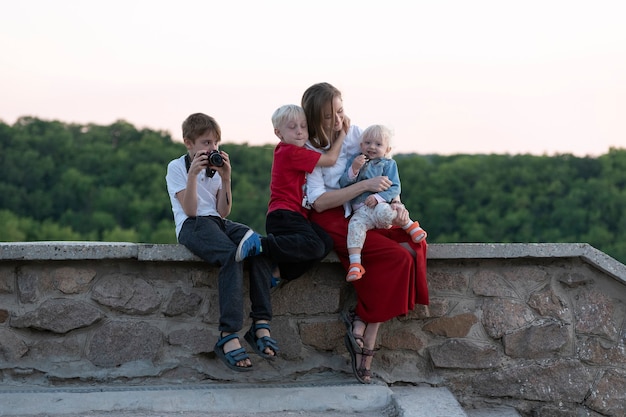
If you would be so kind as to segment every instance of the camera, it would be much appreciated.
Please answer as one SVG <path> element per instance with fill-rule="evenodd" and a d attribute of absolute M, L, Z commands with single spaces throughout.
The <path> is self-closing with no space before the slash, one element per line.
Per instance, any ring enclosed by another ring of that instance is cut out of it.
<path fill-rule="evenodd" d="M 208 168 L 211 166 L 220 167 L 224 165 L 224 163 L 223 159 L 221 155 L 218 150 L 213 150 L 207 154 L 208 158 L 208 163 L 209 167 L 206 168 L 206 176 L 210 178 L 214 176 L 216 171 L 212 169 Z"/>
<path fill-rule="evenodd" d="M 208 155 L 208 157 L 209 165 L 219 167 L 223 166 L 224 162 L 222 157 L 218 150 L 212 150 Z"/>

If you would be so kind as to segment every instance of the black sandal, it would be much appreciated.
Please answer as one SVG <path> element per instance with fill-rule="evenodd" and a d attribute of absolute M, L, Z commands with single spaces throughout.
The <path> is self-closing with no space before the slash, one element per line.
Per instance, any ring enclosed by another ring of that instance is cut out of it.
<path fill-rule="evenodd" d="M 347 335 L 356 353 L 361 353 L 364 345 L 363 335 L 355 335 L 353 331 L 353 323 L 356 321 L 360 321 L 364 323 L 362 319 L 353 311 L 341 311 L 341 319 L 345 324 L 347 328 Z M 361 344 L 358 343 L 360 340 Z"/>
<path fill-rule="evenodd" d="M 356 378 L 359 382 L 363 384 L 367 384 L 371 383 L 371 379 L 367 380 L 364 378 L 371 378 L 371 371 L 365 367 L 365 358 L 369 356 L 374 356 L 374 351 L 366 348 L 362 348 L 360 354 L 362 355 L 360 364 L 357 368 L 356 357 L 357 353 L 354 348 L 347 333 L 344 338 L 344 342 L 347 349 L 350 354 L 351 358 L 351 363 L 353 372 Z"/>
<path fill-rule="evenodd" d="M 374 351 L 366 348 L 362 348 L 362 354 L 360 368 L 356 369 L 356 373 L 355 375 L 358 380 L 362 383 L 367 384 L 371 383 L 371 378 L 372 374 L 370 369 L 366 368 L 365 362 L 367 357 L 374 357 Z M 364 378 L 370 378 L 367 380 Z"/>
<path fill-rule="evenodd" d="M 258 338 L 256 335 L 256 331 L 260 329 L 266 329 L 270 332 L 270 327 L 269 323 L 253 323 L 244 337 L 245 339 L 251 346 L 257 354 L 266 359 L 272 360 L 276 358 L 279 349 L 277 345 L 277 341 L 269 336 L 265 336 Z M 265 352 L 265 348 L 269 348 L 274 352 L 274 356 Z"/>

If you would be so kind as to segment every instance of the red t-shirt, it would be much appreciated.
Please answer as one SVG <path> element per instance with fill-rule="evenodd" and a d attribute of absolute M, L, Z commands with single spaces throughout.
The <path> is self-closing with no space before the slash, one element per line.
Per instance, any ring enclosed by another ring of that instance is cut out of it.
<path fill-rule="evenodd" d="M 280 142 L 276 147 L 274 151 L 270 189 L 270 198 L 268 206 L 268 213 L 278 209 L 283 209 L 298 212 L 308 218 L 308 210 L 302 207 L 303 189 L 306 178 L 306 173 L 311 173 L 322 155 L 320 153 L 306 148 Z"/>

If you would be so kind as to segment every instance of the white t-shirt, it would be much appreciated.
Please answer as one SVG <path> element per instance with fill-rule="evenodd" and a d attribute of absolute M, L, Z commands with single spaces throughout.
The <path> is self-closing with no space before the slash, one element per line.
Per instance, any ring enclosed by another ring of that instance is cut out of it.
<path fill-rule="evenodd" d="M 189 217 L 185 213 L 180 202 L 176 196 L 177 193 L 187 188 L 187 183 L 188 175 L 185 160 L 185 154 L 179 158 L 173 160 L 168 164 L 166 178 L 168 193 L 169 194 L 176 227 L 176 236 L 178 237 L 184 221 Z M 217 201 L 217 193 L 222 187 L 222 179 L 217 171 L 212 178 L 208 178 L 204 169 L 197 176 L 198 203 L 196 216 L 220 216 L 216 209 Z"/>
<path fill-rule="evenodd" d="M 308 203 L 313 204 L 325 191 L 340 189 L 339 180 L 346 168 L 348 161 L 354 156 L 360 153 L 360 142 L 362 131 L 358 126 L 351 125 L 343 144 L 337 161 L 333 166 L 327 167 L 316 167 L 313 172 L 307 175 L 307 186 L 306 190 Z M 350 212 L 349 202 L 343 205 L 347 211 L 347 216 Z M 307 142 L 309 148 L 322 152 L 322 150 L 313 147 Z"/>

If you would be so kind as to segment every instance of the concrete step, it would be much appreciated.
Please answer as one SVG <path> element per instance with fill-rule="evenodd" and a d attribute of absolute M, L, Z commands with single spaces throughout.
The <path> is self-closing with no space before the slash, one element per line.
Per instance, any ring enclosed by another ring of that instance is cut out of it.
<path fill-rule="evenodd" d="M 343 417 L 357 414 L 362 417 L 520 417 L 502 408 L 490 414 L 488 410 L 474 410 L 466 413 L 447 388 L 419 387 L 389 387 L 383 384 L 362 385 L 349 380 L 341 381 L 336 380 L 327 383 L 301 384 L 219 384 L 151 386 L 111 386 L 91 385 L 56 388 L 28 387 L 0 387 L 0 416 L 25 417 L 33 416 L 62 417 L 86 416 L 97 417 L 151 417 L 156 415 L 160 417 L 235 416 L 308 416 Z"/>
<path fill-rule="evenodd" d="M 393 393 L 392 398 L 398 417 L 521 417 L 514 408 L 497 406 L 482 409 L 464 410 L 449 390 L 444 387 L 391 387 Z"/>
<path fill-rule="evenodd" d="M 393 393 L 392 398 L 395 406 L 398 411 L 398 415 L 404 417 L 467 417 L 467 415 L 450 391 L 446 388 L 441 387 L 437 388 L 433 387 L 395 387 L 391 389 Z"/>
<path fill-rule="evenodd" d="M 494 406 L 492 407 L 483 409 L 467 410 L 466 411 L 468 417 L 522 417 L 514 408 L 501 406 Z"/>

